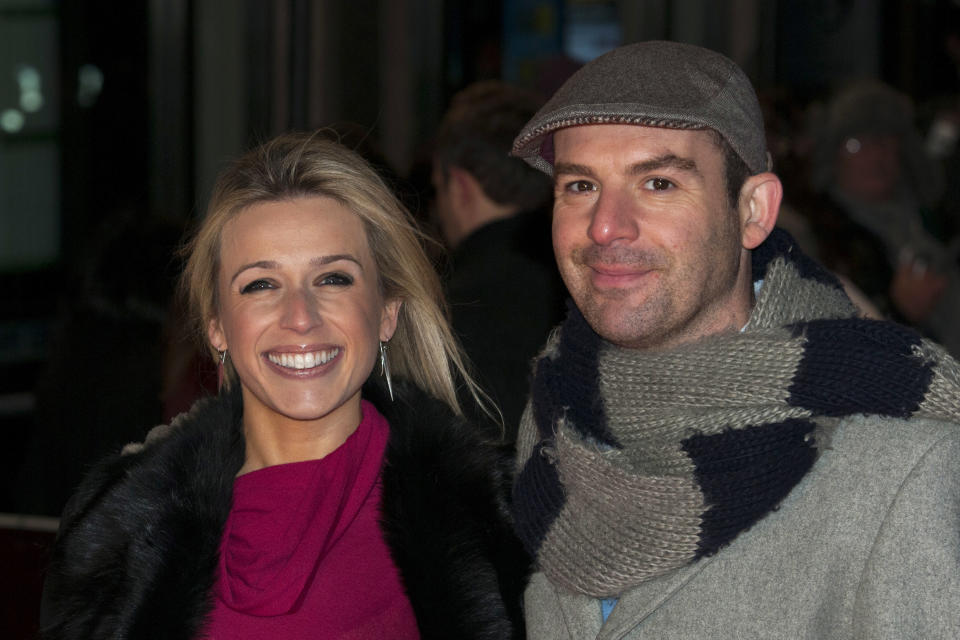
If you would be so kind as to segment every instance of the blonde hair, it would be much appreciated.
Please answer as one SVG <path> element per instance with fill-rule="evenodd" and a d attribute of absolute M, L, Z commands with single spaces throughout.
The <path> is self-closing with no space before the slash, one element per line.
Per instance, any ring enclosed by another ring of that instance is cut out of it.
<path fill-rule="evenodd" d="M 362 220 L 384 298 L 402 300 L 396 330 L 390 343 L 389 357 L 392 374 L 406 378 L 449 405 L 457 414 L 463 414 L 457 398 L 457 382 L 462 382 L 478 405 L 488 414 L 488 401 L 469 373 L 465 357 L 451 331 L 440 281 L 424 250 L 423 243 L 429 241 L 376 172 L 357 154 L 319 133 L 292 133 L 281 135 L 246 153 L 224 170 L 217 179 L 204 220 L 184 250 L 187 260 L 181 283 L 198 332 L 214 357 L 218 354 L 205 336 L 209 322 L 217 316 L 218 300 L 217 282 L 220 266 L 220 241 L 225 224 L 240 212 L 253 204 L 305 197 L 329 197 L 352 211 Z M 229 379 L 236 375 L 231 366 L 227 367 Z"/>

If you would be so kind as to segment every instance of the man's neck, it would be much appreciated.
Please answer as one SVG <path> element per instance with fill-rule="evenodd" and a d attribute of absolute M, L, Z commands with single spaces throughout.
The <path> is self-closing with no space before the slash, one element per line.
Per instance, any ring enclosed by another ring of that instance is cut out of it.
<path fill-rule="evenodd" d="M 448 235 L 447 241 L 451 248 L 458 246 L 464 239 L 479 229 L 489 224 L 512 216 L 519 212 L 519 207 L 511 204 L 505 205 L 498 204 L 481 192 L 465 202 L 452 215 L 456 215 L 457 223 Z"/>

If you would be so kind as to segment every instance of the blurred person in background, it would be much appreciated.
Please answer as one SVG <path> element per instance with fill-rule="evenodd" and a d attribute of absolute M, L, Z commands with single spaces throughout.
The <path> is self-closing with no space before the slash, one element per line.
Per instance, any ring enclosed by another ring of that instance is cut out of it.
<path fill-rule="evenodd" d="M 549 238 L 552 185 L 548 177 L 509 154 L 513 138 L 543 102 L 539 95 L 496 81 L 485 81 L 469 86 L 456 94 L 440 125 L 434 152 L 432 179 L 435 189 L 435 217 L 443 240 L 451 253 L 443 284 L 451 310 L 453 328 L 476 367 L 478 380 L 501 408 L 508 441 L 513 439 L 528 392 L 530 362 L 545 342 L 550 329 L 561 321 L 565 292 L 556 267 Z"/>
<path fill-rule="evenodd" d="M 82 475 L 104 452 L 140 438 L 162 418 L 164 348 L 176 278 L 175 251 L 184 230 L 178 225 L 130 211 L 122 211 L 110 216 L 96 229 L 78 268 L 68 274 L 47 362 L 37 382 L 35 423 L 18 476 L 16 498 L 19 512 L 59 516 Z"/>
<path fill-rule="evenodd" d="M 913 121 L 912 104 L 908 97 L 881 83 L 866 81 L 852 84 L 839 91 L 816 120 L 818 128 L 810 175 L 814 189 L 821 197 L 817 204 L 805 210 L 817 243 L 816 254 L 826 267 L 851 281 L 871 299 L 881 313 L 915 326 L 955 354 L 960 354 L 960 271 L 957 266 L 957 242 L 934 236 L 936 209 L 944 186 L 941 168 L 927 153 Z"/>

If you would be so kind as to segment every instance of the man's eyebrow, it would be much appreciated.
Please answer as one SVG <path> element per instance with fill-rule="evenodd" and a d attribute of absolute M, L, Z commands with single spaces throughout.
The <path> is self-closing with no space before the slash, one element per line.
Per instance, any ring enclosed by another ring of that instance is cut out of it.
<path fill-rule="evenodd" d="M 636 175 L 660 169 L 672 168 L 696 174 L 701 175 L 696 163 L 693 159 L 668 153 L 641 161 L 630 166 L 628 171 L 630 175 Z M 581 175 L 589 177 L 596 177 L 590 166 L 574 163 L 562 163 L 554 165 L 554 175 Z"/>
<path fill-rule="evenodd" d="M 591 177 L 595 175 L 589 166 L 572 163 L 564 163 L 562 162 L 555 164 L 553 172 L 555 176 L 566 174 L 570 174 L 583 175 Z"/>
<path fill-rule="evenodd" d="M 341 260 L 347 260 L 356 263 L 362 271 L 363 266 L 359 259 L 351 254 L 332 254 L 314 258 L 309 261 L 312 266 L 323 266 Z M 263 260 L 245 264 L 238 268 L 230 280 L 231 284 L 243 271 L 254 268 L 269 269 L 278 269 L 279 263 L 275 261 Z"/>
<path fill-rule="evenodd" d="M 696 174 L 701 175 L 696 163 L 693 159 L 679 156 L 671 153 L 655 157 L 636 163 L 630 167 L 630 174 L 635 175 L 666 168 L 672 168 Z"/>

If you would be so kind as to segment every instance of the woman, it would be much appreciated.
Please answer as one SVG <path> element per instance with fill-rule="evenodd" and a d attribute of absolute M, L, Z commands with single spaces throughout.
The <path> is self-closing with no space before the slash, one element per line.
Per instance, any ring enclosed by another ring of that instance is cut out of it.
<path fill-rule="evenodd" d="M 224 376 L 220 396 L 201 401 L 167 427 L 155 429 L 145 442 L 103 462 L 90 473 L 66 509 L 45 586 L 42 627 L 47 638 L 495 638 L 522 637 L 519 603 L 527 563 L 505 517 L 508 461 L 461 418 L 456 389 L 458 378 L 478 395 L 446 322 L 439 285 L 409 217 L 375 173 L 354 153 L 315 135 L 289 133 L 247 154 L 220 175 L 204 222 L 190 245 L 183 281 L 200 329 Z"/>

